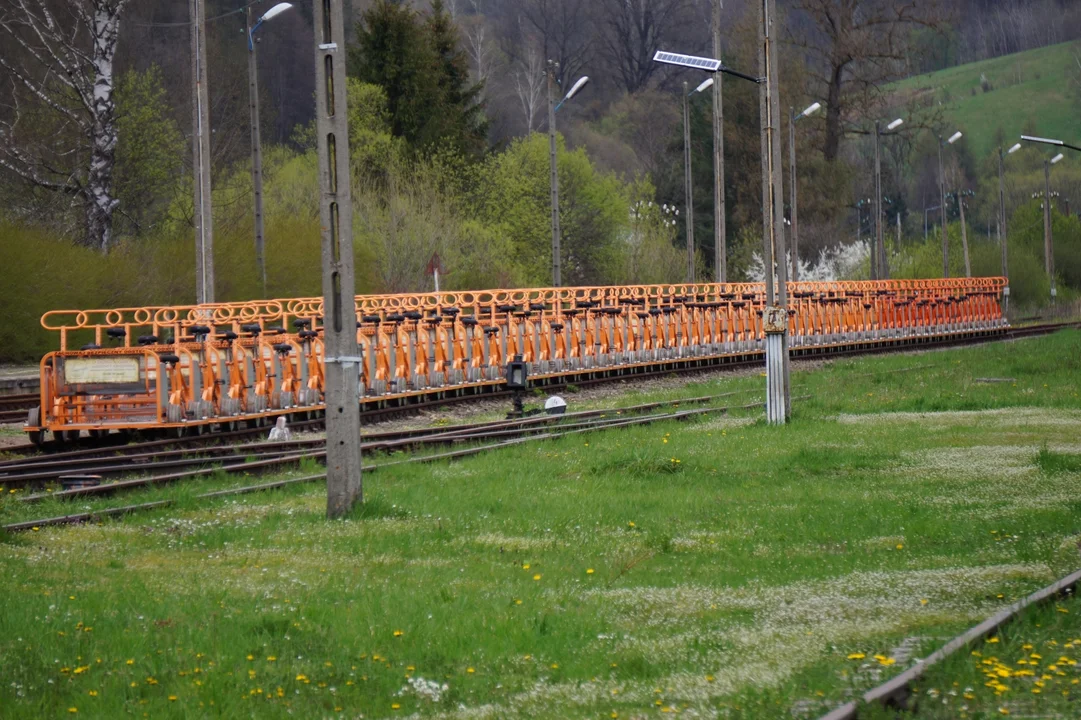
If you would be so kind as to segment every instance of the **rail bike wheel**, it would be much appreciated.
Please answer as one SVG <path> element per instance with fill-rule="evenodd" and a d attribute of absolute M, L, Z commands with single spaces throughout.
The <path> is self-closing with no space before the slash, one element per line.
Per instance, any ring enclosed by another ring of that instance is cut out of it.
<path fill-rule="evenodd" d="M 29 409 L 26 426 L 39 426 L 40 422 L 41 410 L 40 406 Z M 29 439 L 32 444 L 39 447 L 43 444 L 44 438 L 44 431 L 39 429 L 27 433 Z"/>

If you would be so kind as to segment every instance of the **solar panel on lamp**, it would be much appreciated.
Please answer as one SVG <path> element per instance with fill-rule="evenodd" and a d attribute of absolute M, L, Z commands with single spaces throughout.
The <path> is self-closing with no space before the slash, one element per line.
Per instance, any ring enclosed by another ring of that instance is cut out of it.
<path fill-rule="evenodd" d="M 715 59 L 709 58 L 685 55 L 660 51 L 657 51 L 654 57 L 654 61 L 669 64 L 714 72 L 718 71 L 721 66 L 721 61 Z"/>

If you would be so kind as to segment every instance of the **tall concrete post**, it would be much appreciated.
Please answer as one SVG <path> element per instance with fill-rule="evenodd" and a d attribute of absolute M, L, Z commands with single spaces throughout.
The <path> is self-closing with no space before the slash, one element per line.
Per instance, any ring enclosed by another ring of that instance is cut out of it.
<path fill-rule="evenodd" d="M 552 277 L 553 287 L 561 287 L 561 258 L 559 212 L 559 195 L 557 157 L 557 144 L 555 118 L 555 93 L 556 75 L 559 63 L 549 60 L 547 70 L 548 129 L 549 135 L 551 211 L 552 247 Z"/>
<path fill-rule="evenodd" d="M 946 193 L 944 171 L 942 157 L 942 152 L 943 140 L 939 137 L 938 148 L 938 160 L 940 184 L 941 202 L 942 232 L 943 260 L 943 278 L 949 278 L 949 247 L 948 242 Z"/>
<path fill-rule="evenodd" d="M 1007 280 L 1008 287 L 1008 264 L 1006 234 L 1006 222 L 1004 180 L 1004 150 L 999 146 L 998 155 L 999 202 L 998 237 L 1001 250 L 1001 273 Z"/>
<path fill-rule="evenodd" d="M 1055 287 L 1051 210 L 1051 199 L 1049 179 L 1050 161 L 1045 159 L 1045 168 L 1044 229 L 1045 270 L 1048 276 L 1050 284 L 1052 302 L 1057 294 Z"/>
<path fill-rule="evenodd" d="M 346 55 L 343 0 L 314 0 L 316 86 L 316 129 L 318 138 L 324 314 L 323 319 L 324 333 L 326 408 L 327 516 L 332 519 L 346 515 L 356 503 L 362 501 L 359 394 L 358 385 L 361 363 L 357 340 L 353 244 L 346 94 Z"/>
<path fill-rule="evenodd" d="M 260 114 L 257 67 L 257 47 L 252 36 L 252 22 L 251 18 L 252 8 L 248 7 L 246 11 L 246 27 L 249 43 L 248 71 L 249 87 L 249 102 L 251 133 L 252 173 L 254 207 L 254 233 L 256 261 L 261 283 L 262 295 L 265 299 L 267 292 L 267 280 L 265 258 L 263 205 L 263 182 L 261 148 Z"/>
<path fill-rule="evenodd" d="M 966 277 L 971 277 L 971 268 L 969 250 L 967 239 L 967 228 L 965 218 L 965 211 L 963 197 L 963 192 L 959 187 L 958 196 L 957 194 L 962 234 L 962 246 Z"/>
<path fill-rule="evenodd" d="M 712 90 L 713 110 L 713 124 L 714 206 L 715 221 L 714 226 L 714 264 L 715 282 L 726 283 L 727 273 L 724 174 L 723 109 L 723 73 L 718 72 L 713 74 L 714 82 Z M 723 4 L 722 0 L 713 0 L 712 17 L 713 58 L 721 59 L 721 11 Z"/>
<path fill-rule="evenodd" d="M 189 0 L 191 53 L 192 100 L 193 126 L 192 139 L 193 161 L 193 219 L 195 234 L 196 258 L 196 303 L 214 303 L 213 222 L 212 213 L 210 128 L 205 39 L 205 0 Z"/>
<path fill-rule="evenodd" d="M 686 200 L 685 213 L 687 248 L 687 282 L 692 284 L 695 280 L 695 254 L 693 212 L 693 184 L 692 176 L 689 114 L 689 94 L 688 83 L 683 81 L 683 115 L 685 192 Z"/>
<path fill-rule="evenodd" d="M 796 282 L 799 278 L 798 239 L 797 173 L 796 168 L 795 135 L 795 128 L 796 118 L 793 107 L 790 107 L 789 141 L 790 177 L 790 194 L 791 246 L 789 250 L 791 257 L 791 279 Z"/>
<path fill-rule="evenodd" d="M 883 214 L 882 201 L 881 174 L 880 141 L 881 135 L 880 122 L 876 119 L 874 129 L 875 145 L 875 230 L 874 251 L 872 255 L 872 279 L 888 279 L 884 241 Z"/>
<path fill-rule="evenodd" d="M 778 34 L 774 26 L 776 0 L 760 0 L 759 58 L 763 81 L 760 85 L 760 106 L 763 182 L 763 256 L 765 268 L 767 297 L 764 312 L 764 325 L 766 329 L 767 393 L 767 420 L 771 423 L 785 423 L 790 413 L 789 373 L 788 368 L 787 264 L 783 218 L 783 188 L 781 175 L 780 120 L 777 56 Z"/>

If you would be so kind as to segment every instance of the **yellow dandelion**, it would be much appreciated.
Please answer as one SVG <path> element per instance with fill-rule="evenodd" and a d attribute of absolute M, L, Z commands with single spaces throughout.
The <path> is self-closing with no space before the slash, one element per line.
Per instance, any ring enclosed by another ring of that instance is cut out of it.
<path fill-rule="evenodd" d="M 169 695 L 168 698 L 169 701 L 175 701 L 178 699 L 176 695 Z"/>
<path fill-rule="evenodd" d="M 246 659 L 250 661 L 254 660 L 254 658 L 252 654 L 248 654 L 246 657 Z"/>
<path fill-rule="evenodd" d="M 1003 715 L 1009 715 L 1010 711 L 1005 707 L 998 707 L 998 712 Z"/>
<path fill-rule="evenodd" d="M 922 599 L 921 598 L 920 603 L 922 606 L 926 606 L 929 602 L 929 600 L 927 599 Z"/>
<path fill-rule="evenodd" d="M 94 697 L 98 696 L 98 691 L 94 690 L 90 690 L 88 693 L 89 696 Z"/>
<path fill-rule="evenodd" d="M 594 574 L 594 569 L 592 568 L 587 568 L 586 573 L 588 575 Z"/>
<path fill-rule="evenodd" d="M 539 581 L 541 579 L 542 575 L 538 573 L 533 576 L 533 580 L 535 581 Z"/>
<path fill-rule="evenodd" d="M 856 653 L 852 653 L 847 656 L 847 659 L 854 660 L 861 660 L 866 657 L 865 653 L 857 652 Z"/>
<path fill-rule="evenodd" d="M 472 667 L 467 667 L 466 671 L 468 675 L 469 674 L 473 674 L 475 673 L 475 669 Z"/>
<path fill-rule="evenodd" d="M 277 660 L 276 656 L 267 656 L 267 658 L 266 658 L 268 662 L 274 662 Z"/>
<path fill-rule="evenodd" d="M 711 675 L 706 675 L 705 678 L 707 682 L 714 682 L 715 678 Z"/>
<path fill-rule="evenodd" d="M 558 669 L 559 667 L 558 663 L 552 663 L 550 667 L 553 669 Z"/>
<path fill-rule="evenodd" d="M 636 527 L 636 525 L 633 521 L 629 521 L 628 523 L 628 527 L 632 528 Z"/>
<path fill-rule="evenodd" d="M 896 546 L 897 551 L 898 550 L 902 550 L 904 547 L 904 545 L 900 543 L 899 542 Z"/>
<path fill-rule="evenodd" d="M 994 637 L 988 638 L 986 642 L 989 643 L 998 643 L 1000 639 L 996 636 Z"/>
<path fill-rule="evenodd" d="M 68 712 L 72 714 L 74 714 L 78 712 L 78 708 L 73 706 L 68 708 Z"/>
<path fill-rule="evenodd" d="M 397 710 L 400 709 L 400 704 L 396 703 L 394 703 L 390 706 L 393 710 Z"/>
<path fill-rule="evenodd" d="M 394 637 L 400 637 L 404 634 L 402 630 L 396 630 L 392 633 Z"/>

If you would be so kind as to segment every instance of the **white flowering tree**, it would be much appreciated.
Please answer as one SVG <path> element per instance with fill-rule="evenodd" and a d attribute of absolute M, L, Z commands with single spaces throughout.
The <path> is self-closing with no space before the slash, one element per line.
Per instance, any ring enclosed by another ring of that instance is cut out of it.
<path fill-rule="evenodd" d="M 131 0 L 0 0 L 0 109 L 0 167 L 36 188 L 64 194 L 81 204 L 86 222 L 82 242 L 106 252 L 112 240 L 113 216 L 119 202 L 114 195 L 113 172 L 118 139 L 114 95 L 114 58 L 117 47 L 120 16 Z"/>

